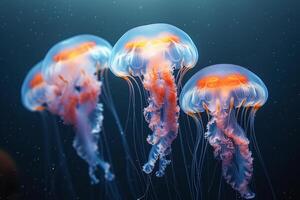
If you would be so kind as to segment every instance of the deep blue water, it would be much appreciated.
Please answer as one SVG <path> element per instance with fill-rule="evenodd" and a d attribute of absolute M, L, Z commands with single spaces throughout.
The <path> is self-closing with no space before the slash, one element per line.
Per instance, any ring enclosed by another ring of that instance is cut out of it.
<path fill-rule="evenodd" d="M 299 134 L 300 112 L 299 106 L 300 98 L 299 61 L 300 47 L 300 3 L 296 0 L 258 0 L 254 1 L 214 0 L 164 0 L 130 0 L 126 1 L 82 0 L 0 0 L 0 86 L 1 95 L 0 148 L 10 154 L 17 166 L 20 185 L 18 192 L 22 199 L 45 199 L 44 149 L 43 123 L 40 115 L 26 110 L 21 104 L 20 89 L 24 78 L 31 67 L 41 60 L 50 47 L 59 41 L 78 34 L 88 33 L 103 37 L 113 44 L 128 30 L 134 27 L 147 24 L 163 22 L 177 26 L 190 35 L 199 50 L 199 60 L 197 66 L 188 72 L 184 79 L 184 82 L 196 72 L 205 66 L 221 63 L 231 63 L 247 67 L 263 80 L 269 91 L 269 100 L 257 114 L 255 125 L 257 138 L 277 199 L 299 199 L 299 166 L 300 138 Z M 53 120 L 48 114 L 48 132 L 52 133 L 57 125 L 61 137 L 71 179 L 77 199 L 107 199 L 109 191 L 104 181 L 100 185 L 90 186 L 86 163 L 77 156 L 72 147 L 73 129 L 63 124 L 58 118 Z M 186 183 L 179 138 L 173 143 L 173 167 L 176 174 L 177 184 L 173 181 L 171 168 L 164 179 L 152 178 L 152 186 L 145 195 L 150 199 L 190 199 L 190 192 Z M 114 120 L 107 108 L 104 113 L 104 125 L 115 173 L 118 178 L 116 184 L 119 189 L 118 194 L 125 199 L 133 199 L 129 192 L 124 163 L 124 154 Z M 50 143 L 53 163 L 49 174 L 53 191 L 47 199 L 70 199 L 69 191 L 64 178 L 65 174 L 57 163 L 57 143 L 51 133 Z M 126 82 L 109 74 L 109 83 L 122 124 L 124 125 L 127 117 L 129 91 Z M 261 165 L 254 152 L 254 176 L 252 185 L 256 191 L 257 199 L 272 199 L 270 188 Z M 217 199 L 220 177 L 217 171 L 215 181 L 209 181 L 210 177 L 206 177 L 206 183 L 212 183 L 212 188 L 208 191 L 208 186 L 204 186 L 206 193 L 205 199 Z M 236 199 L 236 193 L 223 181 L 221 192 L 221 199 Z M 208 159 L 206 168 L 213 168 L 217 162 L 211 158 L 212 149 L 207 149 Z M 132 146 L 132 128 L 126 131 L 128 141 Z M 149 132 L 146 123 L 142 121 L 144 136 Z M 137 116 L 141 115 L 140 105 L 136 105 Z M 145 141 L 140 140 L 148 151 L 149 147 Z M 180 123 L 186 123 L 182 114 Z M 184 132 L 181 134 L 197 134 Z"/>

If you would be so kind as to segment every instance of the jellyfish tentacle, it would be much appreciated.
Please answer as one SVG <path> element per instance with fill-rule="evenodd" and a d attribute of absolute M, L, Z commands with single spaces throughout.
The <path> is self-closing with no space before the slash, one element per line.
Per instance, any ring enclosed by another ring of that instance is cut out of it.
<path fill-rule="evenodd" d="M 78 155 L 88 163 L 89 167 L 89 175 L 91 179 L 91 184 L 97 184 L 99 181 L 96 176 L 96 172 L 98 168 L 103 169 L 105 180 L 113 180 L 114 176 L 110 171 L 110 164 L 104 161 L 98 151 L 98 146 L 102 124 L 103 118 L 103 106 L 101 103 L 97 103 L 99 99 L 98 97 L 101 93 L 101 88 L 102 82 L 91 78 L 91 77 L 84 75 L 84 79 L 83 77 L 76 82 L 76 84 L 80 89 L 79 93 L 74 98 L 74 104 L 78 104 L 75 106 L 71 106 L 72 113 L 74 113 L 72 118 L 76 121 L 71 124 L 74 124 L 77 132 L 76 136 L 74 140 L 73 146 L 76 150 Z"/>
<path fill-rule="evenodd" d="M 165 173 L 165 171 L 167 167 L 171 162 L 171 160 L 169 160 L 165 157 L 171 153 L 171 149 L 170 147 L 165 151 L 164 155 L 161 156 L 159 162 L 159 169 L 156 173 L 157 178 L 158 177 L 162 177 Z"/>
<path fill-rule="evenodd" d="M 75 137 L 73 142 L 73 146 L 76 150 L 78 155 L 83 159 L 89 164 L 89 175 L 91 179 L 91 184 L 97 184 L 99 181 L 95 174 L 98 168 L 99 167 L 103 169 L 105 176 L 106 180 L 113 180 L 114 176 L 110 171 L 110 164 L 104 161 L 100 157 L 98 150 L 98 143 L 100 138 L 99 134 L 101 130 L 103 118 L 103 114 L 102 113 L 103 109 L 103 105 L 100 103 L 98 103 L 94 110 L 91 112 L 93 116 L 86 115 L 82 115 L 82 113 L 86 113 L 86 105 L 82 105 L 82 107 L 77 108 L 76 115 L 76 121 L 77 119 L 76 127 L 77 133 Z M 90 120 L 94 118 L 96 120 Z"/>
<path fill-rule="evenodd" d="M 249 140 L 247 139 L 243 130 L 237 123 L 234 114 L 231 115 L 225 111 L 218 113 L 212 113 L 213 117 L 209 123 L 208 122 L 206 136 L 209 142 L 214 148 L 214 156 L 222 161 L 222 167 L 223 175 L 228 184 L 229 184 L 236 190 L 240 193 L 242 197 L 246 199 L 250 199 L 255 197 L 255 193 L 251 191 L 248 185 L 251 179 L 253 171 L 253 159 L 251 153 L 248 146 Z"/>
<path fill-rule="evenodd" d="M 237 171 L 237 177 L 232 180 L 231 179 L 231 183 L 229 182 L 233 188 L 239 191 L 243 198 L 247 199 L 251 199 L 255 197 L 255 193 L 251 191 L 248 185 L 252 177 L 253 171 L 253 160 L 252 153 L 249 149 L 249 141 L 245 135 L 244 131 L 238 124 L 234 114 L 228 116 L 229 118 L 229 122 L 227 127 L 224 131 L 224 133 L 227 137 L 231 139 L 234 144 L 235 150 L 234 158 L 233 158 L 237 164 L 237 169 L 233 169 Z M 229 168 L 228 173 L 231 173 L 230 168 Z M 235 166 L 231 166 L 229 167 L 234 167 Z"/>
<path fill-rule="evenodd" d="M 159 157 L 160 153 L 159 147 L 157 145 L 153 145 L 149 153 L 148 160 L 148 161 L 143 167 L 143 171 L 148 174 L 150 174 L 153 170 L 155 164 Z"/>
<path fill-rule="evenodd" d="M 231 140 L 225 137 L 224 136 L 223 132 L 218 128 L 216 122 L 216 118 L 211 118 L 211 119 L 207 125 L 207 131 L 205 134 L 205 136 L 208 140 L 210 144 L 214 149 L 214 157 L 218 159 L 224 161 L 224 158 L 229 157 L 225 155 L 228 154 L 232 154 L 233 152 L 233 145 Z"/>
<path fill-rule="evenodd" d="M 146 120 L 149 124 L 149 128 L 153 131 L 152 135 L 148 136 L 147 140 L 149 144 L 153 145 L 148 157 L 148 161 L 143 167 L 143 171 L 147 173 L 151 173 L 157 160 L 160 159 L 159 170 L 156 174 L 156 176 L 160 177 L 164 175 L 165 170 L 170 161 L 165 158 L 171 151 L 171 145 L 173 141 L 177 136 L 178 130 L 178 116 L 179 108 L 177 105 L 177 90 L 175 82 L 173 75 L 173 71 L 172 67 L 168 66 L 163 66 L 159 65 L 155 64 L 150 64 L 148 69 L 144 76 L 143 83 L 145 88 L 149 93 L 150 97 L 148 98 L 149 104 L 144 110 L 144 115 Z"/>
<path fill-rule="evenodd" d="M 59 106 L 51 104 L 50 109 L 53 113 L 57 113 L 61 116 L 65 123 L 74 125 L 76 132 L 73 142 L 73 146 L 79 156 L 89 164 L 89 174 L 92 184 L 97 184 L 99 181 L 95 174 L 98 168 L 102 169 L 105 175 L 106 180 L 111 180 L 115 177 L 110 171 L 110 165 L 104 161 L 99 154 L 98 149 L 98 145 L 100 137 L 99 134 L 101 130 L 103 118 L 103 105 L 98 103 L 98 96 L 100 95 L 102 82 L 94 79 L 91 77 L 83 74 L 72 84 L 66 84 L 61 95 L 56 104 L 64 106 Z M 74 85 L 78 88 L 76 93 L 73 92 Z"/>

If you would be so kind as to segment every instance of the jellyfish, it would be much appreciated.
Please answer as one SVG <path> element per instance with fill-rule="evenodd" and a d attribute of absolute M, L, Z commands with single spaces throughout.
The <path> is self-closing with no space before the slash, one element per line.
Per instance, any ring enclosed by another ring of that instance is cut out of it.
<path fill-rule="evenodd" d="M 147 137 L 147 142 L 152 145 L 147 161 L 143 166 L 143 171 L 148 174 L 152 172 L 156 162 L 159 160 L 159 167 L 156 176 L 160 177 L 164 175 L 166 167 L 171 162 L 167 158 L 171 151 L 171 145 L 173 141 L 177 136 L 178 132 L 178 123 L 179 107 L 177 104 L 177 89 L 174 74 L 174 70 L 178 69 L 182 70 L 194 67 L 198 58 L 198 52 L 192 40 L 185 32 L 174 26 L 166 24 L 151 24 L 134 28 L 126 32 L 117 42 L 113 48 L 109 67 L 114 74 L 127 80 L 133 77 L 137 77 L 141 80 L 148 97 L 148 105 L 144 110 L 144 117 L 153 133 Z"/>
<path fill-rule="evenodd" d="M 231 187 L 239 192 L 243 198 L 250 199 L 255 197 L 255 193 L 251 191 L 249 185 L 253 172 L 253 159 L 251 151 L 249 149 L 249 141 L 241 125 L 239 125 L 234 111 L 243 107 L 247 109 L 252 109 L 250 118 L 254 118 L 254 113 L 266 102 L 268 95 L 267 88 L 260 78 L 250 71 L 240 66 L 228 64 L 220 64 L 207 67 L 201 70 L 192 77 L 184 86 L 180 96 L 180 105 L 183 111 L 188 114 L 195 117 L 197 113 L 207 112 L 211 118 L 208 123 L 205 137 L 214 150 L 214 156 L 218 159 L 222 161 L 222 174 L 227 183 L 231 185 Z"/>
<path fill-rule="evenodd" d="M 98 78 L 98 73 L 102 70 L 108 68 L 107 64 L 111 53 L 111 45 L 103 39 L 92 35 L 78 35 L 58 43 L 49 50 L 43 61 L 30 71 L 25 80 L 22 87 L 22 100 L 25 107 L 32 111 L 39 111 L 46 110 L 53 114 L 58 115 L 65 123 L 73 126 L 76 131 L 76 134 L 73 142 L 73 146 L 80 157 L 88 163 L 89 167 L 89 174 L 92 184 L 98 183 L 99 181 L 95 173 L 98 168 L 102 168 L 105 174 L 106 180 L 112 180 L 114 176 L 110 169 L 110 164 L 102 159 L 98 151 L 99 133 L 101 131 L 103 116 L 103 105 L 99 101 L 99 96 L 101 93 L 101 87 L 102 83 Z"/>
<path fill-rule="evenodd" d="M 48 85 L 44 80 L 41 70 L 42 66 L 42 61 L 34 66 L 28 73 L 23 83 L 21 90 L 21 96 L 23 105 L 29 110 L 33 112 L 37 112 L 41 113 L 41 116 L 44 122 L 45 116 L 43 112 L 46 108 L 46 105 L 51 103 L 55 97 L 56 93 L 56 87 Z M 54 131 L 54 137 L 56 138 L 59 155 L 58 156 L 61 169 L 64 175 L 64 178 L 66 182 L 66 188 L 69 192 L 70 198 L 75 198 L 75 193 L 73 189 L 73 185 L 70 179 L 70 176 L 64 154 L 64 151 L 61 145 L 58 133 Z M 44 143 L 46 150 L 44 151 L 45 163 L 45 198 L 52 195 L 52 190 L 53 188 L 49 185 L 48 178 L 52 176 L 49 170 L 51 160 L 49 144 L 49 137 L 47 133 L 48 130 L 44 130 Z M 47 123 L 43 123 L 45 127 L 46 129 L 46 124 Z M 54 130 L 57 130 L 56 127 Z"/>

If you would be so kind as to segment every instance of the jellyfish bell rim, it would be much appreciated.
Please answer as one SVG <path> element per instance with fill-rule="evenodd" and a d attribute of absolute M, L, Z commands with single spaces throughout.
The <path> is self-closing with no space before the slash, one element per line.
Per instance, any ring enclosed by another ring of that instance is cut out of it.
<path fill-rule="evenodd" d="M 53 45 L 47 52 L 42 63 L 42 72 L 45 76 L 45 80 L 51 84 L 51 80 L 49 79 L 47 75 L 49 72 L 49 68 L 62 63 L 65 62 L 64 60 L 60 61 L 55 61 L 54 58 L 56 55 L 66 50 L 73 50 L 71 49 L 78 46 L 78 44 L 82 44 L 90 42 L 94 42 L 96 47 L 92 47 L 95 49 L 99 51 L 100 50 L 96 48 L 102 47 L 102 51 L 100 56 L 103 57 L 105 56 L 106 59 L 101 68 L 102 69 L 94 69 L 97 71 L 108 69 L 109 59 L 111 55 L 112 45 L 105 39 L 95 35 L 89 34 L 79 34 L 81 35 L 76 35 L 62 40 Z M 86 54 L 87 53 L 93 53 L 91 49 L 89 49 L 85 52 L 80 52 L 78 56 L 81 56 Z M 90 57 L 94 60 L 99 60 L 102 58 L 97 57 L 97 51 L 94 55 L 90 55 Z M 67 62 L 72 59 L 67 59 L 66 62 Z M 105 55 L 102 53 L 105 52 Z"/>
<path fill-rule="evenodd" d="M 36 63 L 29 71 L 26 75 L 25 79 L 23 81 L 21 88 L 21 101 L 23 106 L 28 110 L 32 112 L 38 111 L 42 111 L 36 107 L 32 107 L 28 101 L 27 96 L 31 89 L 30 87 L 30 83 L 33 77 L 34 76 L 39 72 L 41 72 L 42 62 L 41 60 L 40 62 Z"/>
<path fill-rule="evenodd" d="M 203 112 L 206 110 L 203 106 L 203 101 L 204 103 L 206 102 L 202 99 L 198 97 L 202 104 L 197 109 L 193 108 L 190 107 L 187 102 L 187 98 L 191 99 L 192 98 L 197 98 L 197 96 L 195 96 L 195 90 L 201 91 L 205 91 L 206 90 L 199 89 L 196 85 L 196 84 L 201 78 L 206 77 L 203 75 L 217 75 L 223 76 L 233 72 L 230 72 L 230 70 L 237 70 L 239 73 L 244 74 L 248 74 L 246 75 L 250 77 L 250 83 L 256 87 L 260 87 L 263 92 L 262 97 L 264 98 L 252 104 L 250 102 L 243 104 L 238 105 L 240 106 L 234 106 L 237 108 L 242 106 L 249 107 L 254 107 L 252 108 L 257 109 L 259 108 L 265 104 L 268 98 L 268 91 L 266 86 L 262 80 L 254 73 L 248 69 L 244 67 L 238 65 L 232 64 L 225 64 L 221 63 L 223 64 L 216 64 L 205 67 L 200 70 L 191 77 L 186 83 L 182 89 L 180 96 L 179 101 L 181 108 L 186 114 L 191 115 L 195 114 L 196 113 Z M 217 66 L 219 69 L 217 72 L 215 69 Z M 209 73 L 209 71 L 214 71 L 213 73 Z M 228 69 L 230 69 L 229 71 L 228 73 Z"/>
<path fill-rule="evenodd" d="M 115 75 L 122 78 L 133 75 L 129 69 L 129 65 L 125 66 L 122 63 L 123 59 L 119 54 L 123 52 L 127 43 L 136 39 L 137 38 L 154 38 L 160 35 L 173 33 L 177 36 L 179 35 L 183 42 L 187 44 L 192 48 L 188 49 L 191 50 L 191 55 L 193 55 L 193 61 L 188 65 L 184 65 L 182 66 L 189 69 L 196 66 L 199 56 L 198 50 L 195 44 L 191 38 L 186 32 L 179 28 L 173 25 L 165 23 L 154 23 L 152 24 L 148 24 L 135 27 L 125 32 L 118 40 L 113 47 L 112 52 L 109 63 L 109 67 L 111 72 Z"/>

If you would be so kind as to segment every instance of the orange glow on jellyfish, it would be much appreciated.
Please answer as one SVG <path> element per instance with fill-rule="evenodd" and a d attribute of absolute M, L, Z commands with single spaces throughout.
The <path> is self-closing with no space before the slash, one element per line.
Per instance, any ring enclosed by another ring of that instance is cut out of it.
<path fill-rule="evenodd" d="M 53 56 L 53 60 L 56 62 L 63 61 L 76 58 L 77 57 L 87 52 L 96 46 L 96 43 L 94 42 L 83 42 L 69 49 L 65 49 Z"/>

